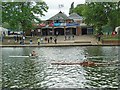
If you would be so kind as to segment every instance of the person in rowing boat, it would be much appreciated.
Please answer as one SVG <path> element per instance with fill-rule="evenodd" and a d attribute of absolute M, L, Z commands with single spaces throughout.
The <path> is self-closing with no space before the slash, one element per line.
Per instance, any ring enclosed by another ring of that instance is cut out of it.
<path fill-rule="evenodd" d="M 31 56 L 37 56 L 37 53 L 34 51 L 32 51 L 31 54 Z"/>
<path fill-rule="evenodd" d="M 50 63 L 53 65 L 80 65 L 84 67 L 87 67 L 98 66 L 111 65 L 107 63 L 97 63 L 90 61 L 83 61 L 85 62 L 77 63 L 64 63 L 66 62 L 61 63 L 57 62 L 58 63 Z"/>
<path fill-rule="evenodd" d="M 82 61 L 84 62 L 76 63 L 70 63 L 72 62 L 68 63 L 64 63 L 66 62 L 61 63 L 57 62 L 58 63 L 50 63 L 53 65 L 76 65 L 76 64 L 80 65 L 84 67 L 88 67 L 97 66 L 104 66 L 108 65 L 106 66 L 114 64 L 112 63 L 114 62 L 110 63 L 96 63 L 92 61 Z"/>
<path fill-rule="evenodd" d="M 91 61 L 84 61 L 78 64 L 82 65 L 80 66 L 96 66 L 96 63 Z"/>
<path fill-rule="evenodd" d="M 90 61 L 88 60 L 86 54 L 85 56 L 85 60 L 79 64 L 82 66 L 96 66 L 96 63 L 92 61 Z"/>

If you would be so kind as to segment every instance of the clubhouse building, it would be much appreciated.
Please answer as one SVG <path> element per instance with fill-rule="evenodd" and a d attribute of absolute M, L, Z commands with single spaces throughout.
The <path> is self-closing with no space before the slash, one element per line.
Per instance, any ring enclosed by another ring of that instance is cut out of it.
<path fill-rule="evenodd" d="M 86 33 L 86 35 L 94 33 L 93 32 L 93 28 L 91 26 L 87 26 L 87 25 L 82 22 L 84 22 L 83 17 L 82 17 L 75 13 L 73 13 L 69 16 L 68 16 L 62 12 L 61 11 L 55 15 L 47 20 L 42 22 L 43 23 L 38 24 L 35 30 L 33 30 L 36 34 L 45 35 L 43 36 L 52 35 L 79 35 L 77 36 L 81 35 L 85 35 Z M 32 30 L 31 31 L 32 33 Z"/>

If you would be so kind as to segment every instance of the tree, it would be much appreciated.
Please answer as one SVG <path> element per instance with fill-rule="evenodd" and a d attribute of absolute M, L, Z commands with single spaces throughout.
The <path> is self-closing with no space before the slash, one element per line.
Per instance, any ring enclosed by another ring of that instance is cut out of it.
<path fill-rule="evenodd" d="M 72 2 L 71 7 L 69 11 L 69 14 L 73 13 L 74 7 L 74 2 Z"/>
<path fill-rule="evenodd" d="M 114 2 L 94 2 L 88 3 L 88 2 L 83 5 L 79 5 L 76 7 L 75 7 L 73 11 L 77 13 L 79 13 L 79 15 L 81 15 L 85 18 L 85 22 L 86 24 L 94 26 L 98 32 L 102 30 L 102 26 L 107 25 L 111 26 L 113 29 L 117 26 L 119 26 L 120 24 L 120 17 L 119 13 L 120 15 L 119 3 L 117 2 L 112 3 Z"/>
<path fill-rule="evenodd" d="M 107 8 L 108 13 L 107 11 L 108 23 L 107 24 L 112 27 L 113 30 L 115 30 L 115 27 L 120 26 L 120 6 L 119 5 L 120 1 L 119 3 L 117 2 L 115 3 L 107 3 L 105 8 Z"/>
<path fill-rule="evenodd" d="M 2 24 L 2 2 L 0 0 L 0 27 Z"/>
<path fill-rule="evenodd" d="M 7 23 L 11 26 L 11 28 L 15 30 L 19 28 L 17 27 L 22 27 L 23 32 L 24 31 L 29 30 L 33 28 L 34 28 L 33 23 L 35 20 L 40 22 L 41 20 L 35 16 L 36 14 L 41 16 L 45 15 L 42 13 L 47 12 L 48 7 L 46 3 L 41 1 L 42 2 L 36 2 L 38 3 L 34 2 L 2 2 L 2 23 L 6 22 Z"/>
<path fill-rule="evenodd" d="M 78 15 L 83 16 L 83 13 L 85 6 L 84 4 L 78 4 L 73 10 L 73 12 L 77 13 Z"/>
<path fill-rule="evenodd" d="M 101 2 L 98 3 L 87 3 L 85 9 L 84 8 L 83 14 L 85 18 L 85 22 L 90 25 L 93 25 L 96 29 L 96 31 L 97 29 L 99 33 L 102 29 L 102 26 L 106 24 L 107 24 L 108 20 L 106 14 L 104 10 L 104 4 Z"/>

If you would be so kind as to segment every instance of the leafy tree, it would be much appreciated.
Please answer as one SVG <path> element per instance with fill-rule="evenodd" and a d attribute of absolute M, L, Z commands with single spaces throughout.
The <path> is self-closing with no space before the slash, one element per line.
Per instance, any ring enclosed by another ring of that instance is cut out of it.
<path fill-rule="evenodd" d="M 83 12 L 83 14 L 85 18 L 85 22 L 90 25 L 93 25 L 98 31 L 98 32 L 102 30 L 102 26 L 106 24 L 107 24 L 108 21 L 107 16 L 104 10 L 104 4 L 100 2 L 101 3 L 87 3 Z"/>
<path fill-rule="evenodd" d="M 120 21 L 119 23 L 120 19 L 120 14 L 119 16 L 120 13 L 119 8 L 120 10 L 119 5 L 118 3 L 106 3 L 105 7 L 106 13 L 108 19 L 108 23 L 107 24 L 113 28 L 114 31 L 115 29 L 115 27 L 120 25 Z"/>
<path fill-rule="evenodd" d="M 9 29 L 10 27 L 10 25 L 8 23 L 4 22 L 3 24 L 2 22 L 2 27 Z"/>
<path fill-rule="evenodd" d="M 0 0 L 0 27 L 2 24 L 2 2 Z"/>
<path fill-rule="evenodd" d="M 76 7 L 75 7 L 73 11 L 79 14 L 80 15 L 81 15 L 85 18 L 85 22 L 86 24 L 94 26 L 98 32 L 102 30 L 102 26 L 108 25 L 112 27 L 114 31 L 114 29 L 115 27 L 120 25 L 120 14 L 119 16 L 120 12 L 120 7 L 118 2 L 113 2 L 115 3 L 111 2 L 96 2 L 88 3 L 88 2 L 83 5 L 79 5 Z"/>
<path fill-rule="evenodd" d="M 72 2 L 71 7 L 69 11 L 69 14 L 73 13 L 74 7 L 74 2 Z"/>
<path fill-rule="evenodd" d="M 85 4 L 78 4 L 77 7 L 74 8 L 73 11 L 74 12 L 81 16 L 83 16 L 83 12 L 85 7 Z"/>
<path fill-rule="evenodd" d="M 19 28 L 17 27 L 22 27 L 23 32 L 24 31 L 29 30 L 33 28 L 34 28 L 33 23 L 35 20 L 40 22 L 41 20 L 39 19 L 35 16 L 36 14 L 41 16 L 45 15 L 42 13 L 47 12 L 48 7 L 46 3 L 41 1 L 42 2 L 36 2 L 38 3 L 34 2 L 2 2 L 2 23 L 6 22 L 7 23 L 11 26 L 11 28 L 15 30 Z"/>

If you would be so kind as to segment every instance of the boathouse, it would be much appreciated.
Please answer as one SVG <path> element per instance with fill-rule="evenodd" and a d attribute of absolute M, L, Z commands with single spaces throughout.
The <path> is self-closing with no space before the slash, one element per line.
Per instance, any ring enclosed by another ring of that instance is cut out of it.
<path fill-rule="evenodd" d="M 40 34 L 45 36 L 50 35 L 79 35 L 92 34 L 93 30 L 92 28 L 87 26 L 87 25 L 83 23 L 83 19 L 82 16 L 77 15 L 79 14 L 73 13 L 69 16 L 68 16 L 62 12 L 60 10 L 60 12 L 53 16 L 47 20 L 43 22 L 38 25 L 37 26 L 36 30 L 35 31 L 36 33 L 40 33 Z"/>

